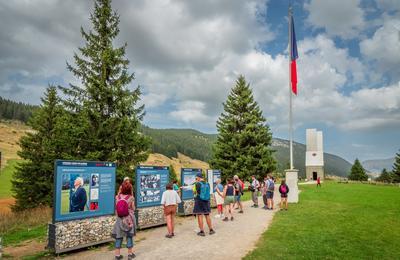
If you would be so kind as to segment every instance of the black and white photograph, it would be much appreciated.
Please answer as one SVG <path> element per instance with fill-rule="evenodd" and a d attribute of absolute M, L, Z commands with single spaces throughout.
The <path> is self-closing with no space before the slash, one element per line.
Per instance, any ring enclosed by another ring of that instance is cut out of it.
<path fill-rule="evenodd" d="M 140 178 L 140 186 L 141 190 L 152 189 L 160 189 L 161 183 L 161 179 L 160 174 L 149 174 L 145 175 L 142 175 Z"/>
<path fill-rule="evenodd" d="M 99 185 L 99 174 L 95 173 L 97 174 L 92 174 L 91 177 L 91 187 L 98 187 Z"/>

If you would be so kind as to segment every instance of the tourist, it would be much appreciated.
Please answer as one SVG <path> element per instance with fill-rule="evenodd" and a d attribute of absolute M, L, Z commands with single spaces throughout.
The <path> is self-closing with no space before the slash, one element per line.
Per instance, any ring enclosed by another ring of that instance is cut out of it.
<path fill-rule="evenodd" d="M 194 191 L 195 195 L 194 200 L 194 206 L 193 213 L 197 218 L 200 231 L 196 234 L 200 236 L 205 236 L 203 220 L 203 215 L 206 219 L 206 221 L 209 228 L 209 234 L 211 235 L 215 233 L 212 226 L 210 215 L 211 211 L 210 202 L 210 188 L 209 183 L 205 182 L 201 173 L 196 174 L 196 182 L 194 186 Z"/>
<path fill-rule="evenodd" d="M 317 178 L 317 187 L 321 187 L 321 183 L 319 175 Z"/>
<path fill-rule="evenodd" d="M 217 206 L 217 210 L 218 214 L 214 217 L 218 218 L 222 218 L 223 216 L 223 206 L 224 202 L 223 193 L 223 189 L 224 189 L 220 179 L 216 179 L 216 184 L 214 188 L 214 194 Z"/>
<path fill-rule="evenodd" d="M 273 177 L 269 174 L 268 176 L 267 183 L 267 190 L 266 194 L 267 200 L 267 209 L 272 210 L 273 210 L 274 205 L 273 200 L 275 185 Z"/>
<path fill-rule="evenodd" d="M 281 195 L 280 210 L 284 210 L 283 205 L 285 205 L 285 210 L 289 209 L 288 208 L 288 203 L 287 199 L 289 190 L 289 188 L 286 184 L 285 180 L 283 180 L 282 179 L 281 184 L 279 187 L 279 191 Z"/>
<path fill-rule="evenodd" d="M 164 210 L 164 214 L 166 218 L 168 234 L 165 236 L 168 238 L 172 238 L 174 235 L 174 218 L 176 213 L 177 207 L 178 204 L 182 202 L 178 194 L 174 189 L 173 191 L 173 185 L 174 184 L 170 183 L 166 185 L 166 191 L 163 192 L 162 196 L 161 203 L 163 206 Z"/>
<path fill-rule="evenodd" d="M 224 217 L 223 221 L 229 221 L 229 218 L 232 222 L 233 220 L 233 210 L 235 198 L 235 186 L 234 188 L 235 181 L 229 178 L 227 180 L 227 184 L 225 185 L 223 193 L 225 209 L 225 219 Z M 230 216 L 230 218 L 227 217 Z"/>
<path fill-rule="evenodd" d="M 236 174 L 234 177 L 235 199 L 235 205 L 240 209 L 239 212 L 239 213 L 243 213 L 243 205 L 241 201 L 241 197 L 243 194 L 244 184 L 239 178 Z"/>
<path fill-rule="evenodd" d="M 84 181 L 82 177 L 77 177 L 74 181 L 74 186 L 75 190 L 72 194 L 70 198 L 70 210 L 68 211 L 73 212 L 84 211 L 87 201 L 87 195 L 86 191 L 83 186 L 84 186 Z"/>
<path fill-rule="evenodd" d="M 133 184 L 131 180 L 127 175 L 126 177 L 124 177 L 123 181 L 119 188 L 118 193 L 119 195 L 121 192 L 121 190 L 124 183 L 127 182 L 131 184 L 133 187 Z M 133 188 L 132 190 L 132 197 L 133 195 Z"/>
<path fill-rule="evenodd" d="M 173 190 L 177 192 L 178 194 L 179 196 L 180 194 L 180 189 L 178 183 L 178 181 L 177 180 L 173 180 Z"/>
<path fill-rule="evenodd" d="M 263 181 L 261 189 L 262 193 L 263 202 L 264 206 L 263 209 L 268 209 L 267 198 L 267 182 L 268 178 L 269 177 L 265 176 Z"/>
<path fill-rule="evenodd" d="M 124 181 L 121 186 L 120 193 L 116 197 L 116 221 L 113 228 L 112 235 L 115 239 L 115 259 L 122 259 L 123 257 L 120 253 L 121 245 L 122 247 L 123 237 L 126 237 L 127 242 L 126 246 L 128 249 L 128 259 L 131 259 L 135 257 L 133 250 L 133 238 L 135 234 L 136 229 L 134 212 L 135 208 L 134 198 L 132 195 L 132 184 L 128 181 Z"/>
<path fill-rule="evenodd" d="M 260 186 L 260 184 L 258 180 L 256 179 L 255 175 L 253 175 L 251 176 L 252 180 L 251 184 L 249 188 L 249 189 L 251 192 L 253 204 L 252 207 L 258 208 L 258 194 Z"/>

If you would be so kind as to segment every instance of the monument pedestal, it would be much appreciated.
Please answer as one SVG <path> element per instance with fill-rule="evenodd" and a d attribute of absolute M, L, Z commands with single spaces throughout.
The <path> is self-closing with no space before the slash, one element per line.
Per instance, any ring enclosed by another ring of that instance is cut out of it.
<path fill-rule="evenodd" d="M 293 169 L 291 170 L 285 170 L 286 179 L 286 183 L 288 186 L 289 187 L 288 200 L 289 203 L 298 203 L 299 198 L 298 193 L 299 193 L 298 188 L 298 171 L 297 169 Z"/>

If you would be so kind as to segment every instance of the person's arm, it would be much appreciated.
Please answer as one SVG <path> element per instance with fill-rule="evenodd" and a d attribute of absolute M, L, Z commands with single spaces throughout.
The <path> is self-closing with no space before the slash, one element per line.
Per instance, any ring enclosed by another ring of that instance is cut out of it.
<path fill-rule="evenodd" d="M 289 189 L 288 185 L 284 184 L 286 185 L 286 188 L 287 192 L 285 193 L 289 193 Z"/>
<path fill-rule="evenodd" d="M 178 193 L 176 192 L 175 191 L 176 196 L 175 194 L 176 198 L 177 205 L 178 204 L 182 203 L 181 202 L 181 199 Z"/>
<path fill-rule="evenodd" d="M 222 197 L 225 198 L 227 190 L 228 185 L 227 184 L 224 188 L 223 192 Z"/>
<path fill-rule="evenodd" d="M 166 194 L 165 196 L 166 191 L 164 191 L 162 195 L 161 204 L 161 206 L 162 204 L 165 209 L 166 199 Z"/>
<path fill-rule="evenodd" d="M 223 197 L 223 195 L 222 190 L 221 192 L 218 186 L 216 188 L 217 193 L 222 197 Z"/>

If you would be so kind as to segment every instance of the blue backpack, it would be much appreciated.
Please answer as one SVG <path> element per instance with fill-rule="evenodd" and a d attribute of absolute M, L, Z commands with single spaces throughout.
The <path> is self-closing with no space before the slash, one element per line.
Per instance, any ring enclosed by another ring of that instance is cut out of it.
<path fill-rule="evenodd" d="M 201 200 L 208 201 L 210 200 L 210 187 L 209 183 L 205 182 L 200 182 L 200 192 L 199 197 Z"/>

